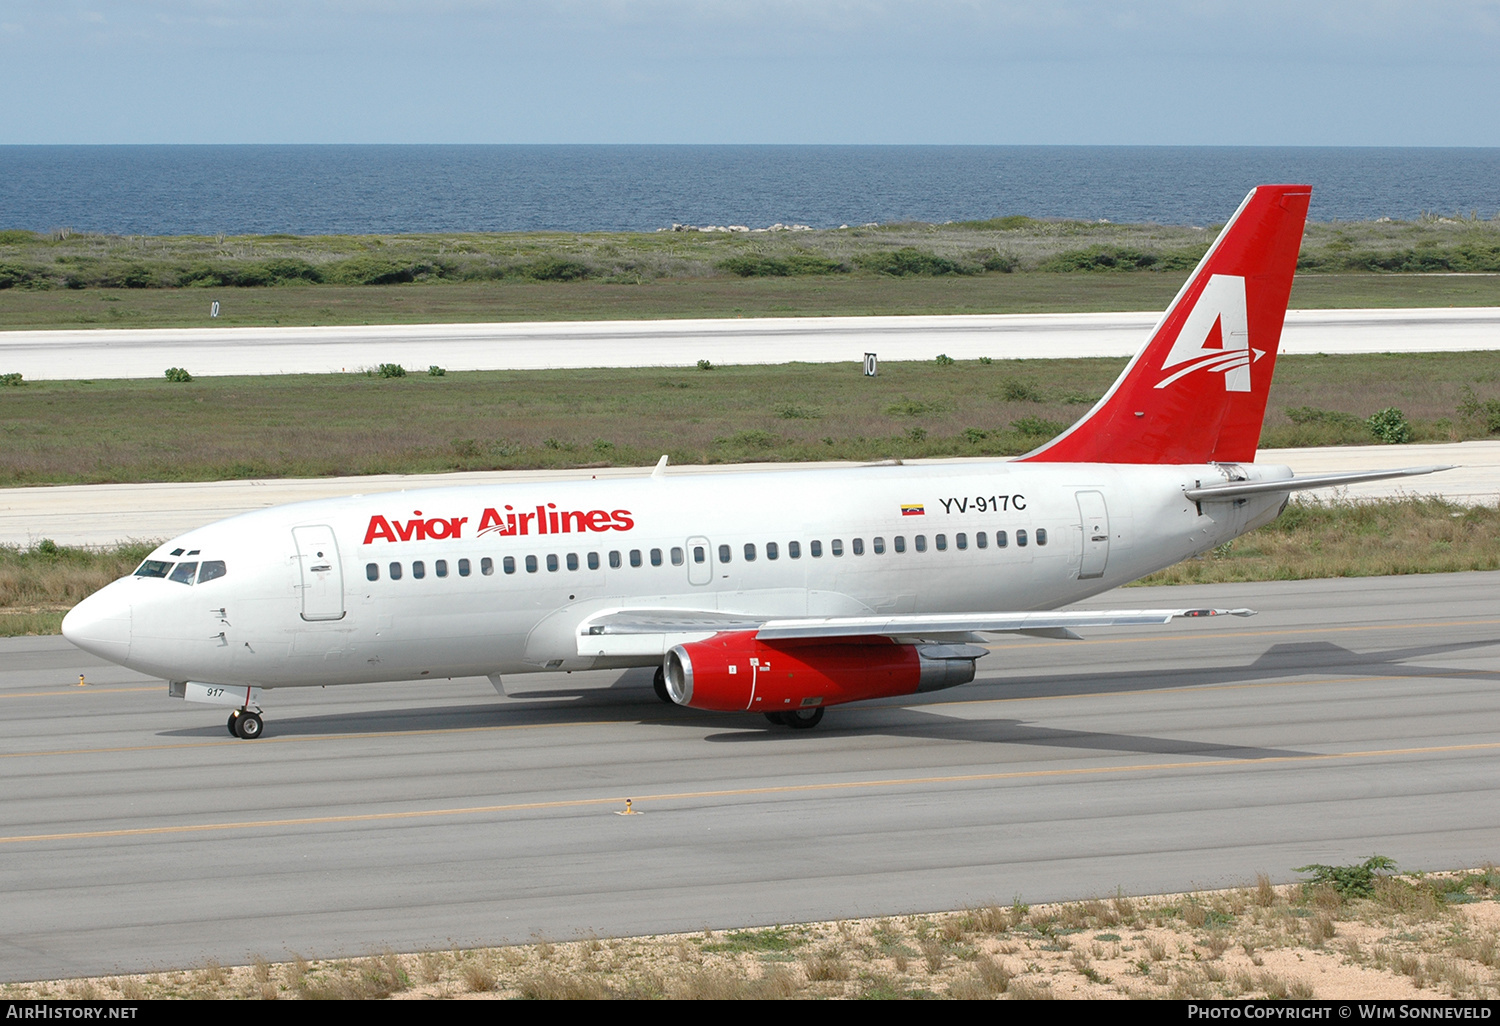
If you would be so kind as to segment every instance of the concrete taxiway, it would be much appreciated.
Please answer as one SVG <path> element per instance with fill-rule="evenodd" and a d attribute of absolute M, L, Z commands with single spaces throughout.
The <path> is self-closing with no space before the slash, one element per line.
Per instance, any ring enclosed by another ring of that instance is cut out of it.
<path fill-rule="evenodd" d="M 1155 312 L 1125 313 L 723 319 L 300 327 L 0 331 L 0 368 L 32 379 L 155 378 L 171 365 L 185 367 L 195 375 L 220 375 L 341 372 L 392 362 L 416 369 L 436 364 L 451 370 L 481 370 L 643 366 L 692 366 L 703 358 L 718 364 L 860 361 L 869 350 L 885 360 L 928 360 L 943 352 L 957 359 L 998 358 L 1126 357 L 1136 353 L 1161 314 Z M 1283 353 L 1437 352 L 1500 349 L 1500 307 L 1288 311 L 1281 347 Z"/>
<path fill-rule="evenodd" d="M 505 698 L 480 679 L 267 692 L 267 736 L 251 743 L 228 737 L 222 710 L 169 700 L 161 683 L 99 662 L 50 637 L 0 640 L 0 892 L 5 895 L 0 978 L 6 981 L 314 955 L 732 927 L 1007 903 L 1241 884 L 1259 872 L 1294 880 L 1293 867 L 1387 855 L 1413 870 L 1477 865 L 1500 856 L 1500 574 L 1469 574 L 1138 590 L 1099 596 L 1091 606 L 1250 605 L 1261 614 L 1136 631 L 1091 631 L 1089 641 L 1000 640 L 973 685 L 924 697 L 832 709 L 818 730 L 794 733 L 753 718 L 699 713 L 658 704 L 642 671 L 509 678 Z M 642 815 L 617 816 L 629 797 Z"/>
<path fill-rule="evenodd" d="M 529 481 L 643 476 L 646 468 L 607 468 L 587 470 L 485 472 L 336 478 L 152 483 L 0 489 L 0 544 L 28 546 L 45 537 L 66 545 L 110 545 L 123 541 L 168 538 L 228 516 L 280 504 L 351 495 L 453 485 L 493 485 Z M 1409 495 L 1435 495 L 1466 504 L 1500 502 L 1500 441 L 1477 441 L 1446 445 L 1372 446 L 1261 450 L 1259 462 L 1290 465 L 1299 475 L 1453 464 L 1456 469 L 1430 476 L 1383 481 L 1314 493 L 1326 497 L 1335 494 L 1364 499 Z M 785 464 L 738 464 L 671 467 L 670 474 L 752 472 L 789 469 Z M 803 469 L 847 465 L 834 463 L 796 464 Z"/>

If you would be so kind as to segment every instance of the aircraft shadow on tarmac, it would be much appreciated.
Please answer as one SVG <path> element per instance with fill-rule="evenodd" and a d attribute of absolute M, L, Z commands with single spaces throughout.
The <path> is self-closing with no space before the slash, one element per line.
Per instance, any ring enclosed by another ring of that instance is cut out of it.
<path fill-rule="evenodd" d="M 821 735 L 892 736 L 1178 756 L 1256 759 L 1306 755 L 1302 752 L 1122 734 L 1053 729 L 1010 718 L 962 718 L 922 709 L 926 704 L 1099 695 L 1257 683 L 1318 673 L 1374 679 L 1455 678 L 1500 682 L 1500 671 L 1472 671 L 1410 663 L 1406 660 L 1439 657 L 1498 644 L 1486 639 L 1360 653 L 1329 642 L 1275 644 L 1252 662 L 1237 666 L 1200 666 L 1170 670 L 1136 670 L 1014 677 L 989 676 L 961 689 L 833 708 L 818 730 L 795 731 L 769 725 L 762 718 L 663 706 L 651 691 L 652 670 L 628 670 L 608 685 L 507 690 L 507 698 L 488 703 L 272 716 L 266 737 L 342 736 L 372 733 L 418 733 L 481 728 L 562 725 L 582 720 L 731 729 L 703 737 L 712 743 L 757 743 L 792 740 L 812 741 Z M 220 737 L 222 725 L 162 730 L 163 737 Z"/>

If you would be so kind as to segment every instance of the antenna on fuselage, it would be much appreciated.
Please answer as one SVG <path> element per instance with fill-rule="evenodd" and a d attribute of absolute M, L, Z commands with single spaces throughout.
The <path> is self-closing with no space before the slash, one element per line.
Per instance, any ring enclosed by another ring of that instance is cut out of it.
<path fill-rule="evenodd" d="M 650 475 L 652 479 L 660 479 L 665 477 L 665 471 L 668 461 L 668 454 L 663 454 Z"/>

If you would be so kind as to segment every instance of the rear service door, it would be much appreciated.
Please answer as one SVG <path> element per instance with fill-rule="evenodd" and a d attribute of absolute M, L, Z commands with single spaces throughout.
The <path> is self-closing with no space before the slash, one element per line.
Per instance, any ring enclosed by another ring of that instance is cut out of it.
<path fill-rule="evenodd" d="M 294 527 L 293 532 L 300 568 L 302 595 L 302 619 L 309 621 L 340 620 L 345 614 L 342 583 L 342 572 L 336 543 L 332 529 L 325 525 Z"/>
<path fill-rule="evenodd" d="M 1107 510 L 1103 493 L 1096 491 L 1079 491 L 1077 495 L 1082 531 L 1082 554 L 1079 579 L 1097 578 L 1104 575 L 1108 557 L 1110 536 Z"/>

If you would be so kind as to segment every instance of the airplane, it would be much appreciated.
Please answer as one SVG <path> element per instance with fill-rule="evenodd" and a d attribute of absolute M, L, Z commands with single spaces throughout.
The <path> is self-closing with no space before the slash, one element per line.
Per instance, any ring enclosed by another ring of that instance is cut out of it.
<path fill-rule="evenodd" d="M 773 725 L 810 729 L 833 704 L 942 690 L 971 682 L 987 636 L 1004 633 L 1067 638 L 1088 627 L 1148 626 L 1183 618 L 1252 614 L 1246 609 L 1067 610 L 1060 607 L 1143 577 L 1269 523 L 1284 509 L 1293 491 L 1432 472 L 1445 467 L 1295 477 L 1289 467 L 1253 463 L 1311 193 L 1307 185 L 1263 185 L 1251 190 L 1116 382 L 1081 421 L 1019 458 L 674 476 L 661 464 L 642 478 L 437 488 L 300 503 L 246 513 L 186 533 L 156 548 L 135 572 L 78 603 L 62 621 L 63 635 L 78 648 L 167 682 L 170 696 L 229 707 L 228 733 L 244 740 L 263 736 L 262 693 L 279 688 L 486 676 L 503 695 L 502 679 L 516 674 L 655 666 L 658 698 L 697 709 L 763 714 Z"/>

